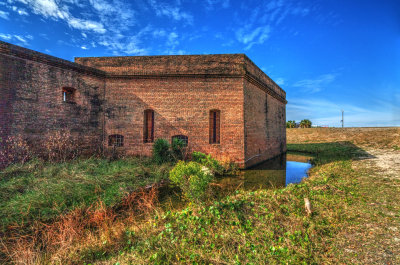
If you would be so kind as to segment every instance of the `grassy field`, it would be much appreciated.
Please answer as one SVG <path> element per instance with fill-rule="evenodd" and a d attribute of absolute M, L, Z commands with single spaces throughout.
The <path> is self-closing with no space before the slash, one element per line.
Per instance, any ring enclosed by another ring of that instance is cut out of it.
<path fill-rule="evenodd" d="M 350 142 L 358 146 L 383 148 L 388 149 L 400 149 L 400 127 L 373 127 L 369 128 L 303 128 L 287 129 L 287 143 L 316 143 L 346 141 Z"/>
<path fill-rule="evenodd" d="M 52 181 L 68 188 L 63 189 L 72 203 L 60 208 L 62 200 L 55 205 L 42 200 L 48 209 L 53 209 L 47 220 L 42 213 L 31 215 L 31 219 L 42 220 L 31 227 L 30 233 L 16 233 L 9 225 L 8 232 L 0 240 L 1 258 L 6 262 L 32 264 L 170 264 L 317 264 L 347 263 L 370 264 L 376 263 L 389 264 L 400 264 L 400 205 L 400 185 L 397 164 L 384 163 L 388 161 L 400 161 L 400 154 L 397 149 L 399 129 L 364 129 L 358 129 L 358 134 L 352 129 L 289 129 L 288 134 L 288 150 L 313 153 L 315 157 L 309 177 L 299 184 L 280 189 L 252 192 L 240 191 L 222 199 L 215 200 L 211 199 L 201 204 L 189 204 L 180 209 L 164 209 L 157 204 L 157 188 L 143 190 L 133 196 L 123 197 L 126 190 L 119 191 L 124 177 L 134 176 L 132 187 L 139 187 L 160 179 L 168 169 L 152 165 L 150 161 L 143 169 L 141 165 L 147 161 L 116 161 L 115 167 L 98 169 L 105 161 L 79 162 L 63 165 L 35 165 L 36 161 L 28 164 L 22 179 L 40 178 L 48 186 Z M 74 181 L 79 183 L 84 179 L 88 184 L 98 180 L 102 192 L 84 201 L 73 195 L 71 186 Z M 19 209 L 10 201 L 28 202 L 30 197 L 19 199 L 18 190 L 9 189 L 5 194 L 9 194 L 8 203 L 0 204 L 11 212 L 1 217 L 2 223 Z M 16 182 L 20 175 L 16 169 L 9 168 L 3 173 L 0 188 L 7 188 L 7 183 Z M 307 214 L 304 208 L 304 198 L 309 198 L 312 208 L 312 214 Z M 30 179 L 31 194 L 36 192 L 39 184 Z M 59 180 L 59 176 L 59 172 L 64 172 L 64 184 Z M 94 163 L 91 170 L 86 170 L 85 163 Z M 75 176 L 70 181 L 68 175 Z M 21 219 L 15 216 L 13 221 Z M 121 182 L 116 181 L 121 176 Z"/>

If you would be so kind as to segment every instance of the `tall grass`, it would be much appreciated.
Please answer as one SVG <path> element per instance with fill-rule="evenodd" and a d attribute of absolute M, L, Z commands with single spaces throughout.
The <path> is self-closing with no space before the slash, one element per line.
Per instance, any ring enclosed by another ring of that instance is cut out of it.
<path fill-rule="evenodd" d="M 112 161 L 97 158 L 81 159 L 60 163 L 49 163 L 36 159 L 22 165 L 12 165 L 0 173 L 0 228 L 3 232 L 9 225 L 29 223 L 34 220 L 47 221 L 76 208 L 88 207 L 97 201 L 101 201 L 107 207 L 111 207 L 119 202 L 126 196 L 138 188 L 167 178 L 170 167 L 170 164 L 157 165 L 147 158 L 129 158 Z"/>

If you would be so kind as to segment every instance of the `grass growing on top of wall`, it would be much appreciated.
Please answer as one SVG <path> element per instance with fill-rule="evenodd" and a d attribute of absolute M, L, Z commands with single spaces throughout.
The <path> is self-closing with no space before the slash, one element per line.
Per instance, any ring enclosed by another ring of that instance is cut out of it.
<path fill-rule="evenodd" d="M 167 164 L 158 165 L 147 158 L 126 158 L 113 161 L 97 158 L 79 159 L 62 163 L 49 163 L 35 159 L 23 165 L 13 165 L 0 172 L 0 229 L 4 230 L 7 226 L 15 223 L 20 224 L 32 221 L 47 221 L 76 208 L 88 207 L 99 200 L 107 206 L 112 206 L 120 201 L 124 197 L 138 188 L 167 178 L 171 165 Z"/>

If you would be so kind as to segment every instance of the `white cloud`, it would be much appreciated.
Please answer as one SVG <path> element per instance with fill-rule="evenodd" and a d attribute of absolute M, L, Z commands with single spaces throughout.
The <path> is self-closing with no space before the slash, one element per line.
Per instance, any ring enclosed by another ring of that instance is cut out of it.
<path fill-rule="evenodd" d="M 14 35 L 14 38 L 21 42 L 23 42 L 25 45 L 27 42 L 27 40 L 23 38 L 23 37 L 18 35 Z"/>
<path fill-rule="evenodd" d="M 239 29 L 236 34 L 237 40 L 242 43 L 246 45 L 245 50 L 246 50 L 250 49 L 253 45 L 258 44 L 263 44 L 268 38 L 271 30 L 270 26 L 266 25 L 268 26 L 259 27 L 252 29 L 250 29 L 246 27 Z"/>
<path fill-rule="evenodd" d="M 187 24 L 193 24 L 193 16 L 190 14 L 186 12 L 181 10 L 182 9 L 178 6 L 173 6 L 163 3 L 158 3 L 154 0 L 150 0 L 150 4 L 151 6 L 155 11 L 157 16 L 165 16 L 173 19 L 177 21 L 186 21 Z"/>
<path fill-rule="evenodd" d="M 0 9 L 0 18 L 7 19 L 8 21 L 9 17 L 9 13 L 4 11 L 1 11 Z"/>
<path fill-rule="evenodd" d="M 165 30 L 159 29 L 157 29 L 153 31 L 152 35 L 155 37 L 165 37 L 167 34 Z"/>
<path fill-rule="evenodd" d="M 18 8 L 17 6 L 11 6 L 11 9 L 15 12 L 16 12 L 20 15 L 28 15 L 27 11 L 26 10 L 22 8 Z"/>
<path fill-rule="evenodd" d="M 175 48 L 179 43 L 178 39 L 177 41 L 178 35 L 176 32 L 171 32 L 168 36 L 168 38 L 167 45 L 173 47 L 171 48 Z"/>
<path fill-rule="evenodd" d="M 61 2 L 53 0 L 11 0 L 11 2 L 16 1 L 20 2 L 26 5 L 31 9 L 33 13 L 44 16 L 46 18 L 50 18 L 56 20 L 63 20 L 72 28 L 83 30 L 93 31 L 97 33 L 105 33 L 106 31 L 103 25 L 100 23 L 92 20 L 80 18 L 75 17 L 70 13 L 68 5 L 64 4 Z M 21 9 L 21 10 L 21 14 L 27 13 Z"/>
<path fill-rule="evenodd" d="M 285 84 L 285 80 L 282 78 L 278 78 L 275 80 L 276 81 L 274 82 L 280 86 L 284 85 Z"/>
<path fill-rule="evenodd" d="M 290 15 L 295 16 L 304 16 L 309 14 L 310 9 L 290 0 L 273 0 L 269 1 L 263 1 L 255 8 L 250 8 L 244 2 L 242 5 L 242 11 L 246 11 L 249 12 L 248 18 L 243 20 L 239 20 L 242 26 L 235 30 L 236 38 L 242 44 L 246 45 L 244 49 L 247 50 L 251 49 L 255 44 L 264 44 L 266 40 L 268 40 L 275 27 L 277 26 Z"/>
<path fill-rule="evenodd" d="M 85 30 L 89 30 L 93 31 L 97 33 L 101 33 L 102 34 L 106 32 L 106 30 L 102 24 L 94 21 L 80 19 L 71 17 L 67 21 L 70 26 L 76 29 Z"/>
<path fill-rule="evenodd" d="M 400 107 L 397 105 L 389 102 L 376 100 L 373 104 L 374 108 L 364 108 L 351 104 L 340 102 L 335 102 L 321 98 L 301 99 L 296 98 L 292 99 L 288 99 L 287 112 L 287 119 L 299 121 L 306 118 L 310 119 L 314 124 L 319 125 L 340 126 L 341 114 L 341 110 L 344 110 L 344 116 L 345 126 L 349 127 L 366 126 L 400 126 Z"/>
<path fill-rule="evenodd" d="M 292 85 L 295 87 L 300 87 L 303 91 L 304 92 L 309 92 L 314 93 L 318 92 L 322 90 L 336 79 L 336 75 L 334 74 L 326 74 L 318 77 L 314 79 L 307 79 L 301 80 Z"/>
<path fill-rule="evenodd" d="M 0 33 L 0 38 L 4 40 L 8 41 L 12 39 L 12 36 L 10 34 L 6 34 Z"/>
<path fill-rule="evenodd" d="M 83 46 L 82 44 L 81 49 L 85 50 L 89 49 L 84 45 Z"/>
<path fill-rule="evenodd" d="M 20 44 L 26 45 L 28 44 L 28 40 L 32 40 L 33 38 L 33 36 L 31 35 L 27 35 L 25 36 L 8 34 L 0 33 L 0 39 L 3 39 L 5 41 L 9 41 L 13 40 L 22 43 Z"/>

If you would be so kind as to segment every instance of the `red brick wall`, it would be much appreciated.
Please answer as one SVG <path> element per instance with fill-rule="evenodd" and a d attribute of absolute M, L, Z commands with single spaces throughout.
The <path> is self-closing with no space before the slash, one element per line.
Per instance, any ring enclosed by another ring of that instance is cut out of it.
<path fill-rule="evenodd" d="M 102 130 L 103 120 L 102 109 L 104 89 L 104 78 L 95 76 L 79 65 L 9 44 L 0 43 L 0 67 L 1 85 L 0 118 L 1 132 L 3 136 L 9 135 L 13 136 L 22 135 L 32 147 L 40 151 L 42 148 L 46 133 L 63 129 L 68 130 L 81 144 L 80 148 L 92 152 L 102 144 Z M 76 104 L 62 102 L 62 90 L 63 86 L 76 88 Z"/>
<path fill-rule="evenodd" d="M 285 104 L 267 93 L 252 83 L 246 80 L 244 85 L 245 105 L 244 109 L 245 131 L 245 146 L 246 168 L 278 155 L 286 151 Z"/>
<path fill-rule="evenodd" d="M 152 143 L 143 143 L 144 110 L 154 109 L 155 139 L 164 138 L 170 140 L 173 135 L 188 135 L 190 149 L 211 154 L 218 159 L 229 159 L 243 165 L 249 166 L 281 153 L 286 149 L 285 120 L 285 92 L 258 68 L 243 54 L 225 55 L 208 55 L 78 58 L 76 64 L 6 43 L 0 41 L 0 126 L 0 136 L 15 135 L 22 135 L 39 150 L 47 132 L 68 129 L 81 143 L 81 148 L 91 152 L 102 145 L 108 148 L 108 136 L 112 134 L 120 134 L 124 136 L 124 146 L 117 149 L 129 155 L 151 155 Z M 209 112 L 213 109 L 220 109 L 220 144 L 209 144 Z M 76 104 L 62 103 L 62 87 L 72 87 L 76 89 Z"/>
<path fill-rule="evenodd" d="M 250 166 L 286 151 L 285 118 L 285 92 L 243 54 L 233 55 L 209 55 L 122 57 L 76 58 L 76 62 L 105 71 L 108 76 L 106 90 L 107 107 L 106 112 L 106 134 L 120 134 L 125 135 L 126 146 L 122 150 L 129 154 L 141 154 L 150 155 L 152 144 L 143 144 L 144 109 L 151 108 L 155 110 L 155 138 L 165 138 L 170 140 L 172 135 L 181 134 L 189 136 L 189 146 L 194 150 L 209 153 L 218 158 L 228 157 L 242 165 L 247 160 L 246 166 Z M 217 145 L 209 145 L 209 110 L 214 109 L 221 109 L 221 143 Z"/>
<path fill-rule="evenodd" d="M 124 147 L 118 149 L 123 150 L 128 154 L 141 155 L 151 155 L 152 143 L 143 143 L 144 110 L 149 109 L 154 109 L 154 137 L 168 139 L 171 143 L 171 137 L 175 135 L 187 135 L 189 142 L 189 149 L 208 153 L 219 159 L 229 158 L 237 162 L 244 161 L 243 115 L 242 78 L 192 78 L 176 77 L 178 78 L 140 79 L 126 79 L 121 78 L 108 80 L 106 88 L 106 135 L 121 134 L 125 137 Z M 213 109 L 219 109 L 221 113 L 221 144 L 209 144 L 209 111 Z"/>

